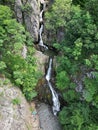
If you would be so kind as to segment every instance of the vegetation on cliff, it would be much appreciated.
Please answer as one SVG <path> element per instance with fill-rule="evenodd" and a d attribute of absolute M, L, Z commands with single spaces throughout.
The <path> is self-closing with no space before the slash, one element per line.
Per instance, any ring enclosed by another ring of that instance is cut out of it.
<path fill-rule="evenodd" d="M 98 1 L 96 0 L 90 0 L 92 1 L 86 0 L 85 2 L 82 0 L 76 1 L 66 0 L 60 1 L 62 0 L 55 0 L 54 4 L 53 5 L 48 12 L 47 11 L 45 15 L 46 21 L 46 26 L 47 30 L 51 32 L 53 37 L 52 38 L 53 46 L 58 50 L 59 54 L 57 57 L 56 79 L 56 83 L 57 87 L 61 92 L 64 99 L 67 103 L 67 107 L 66 105 L 62 110 L 59 115 L 60 121 L 62 125 L 64 130 L 97 130 L 98 128 L 98 90 L 98 51 L 98 17 L 96 17 L 98 14 Z M 63 39 L 59 40 L 58 35 L 58 33 L 63 35 Z"/>
<path fill-rule="evenodd" d="M 32 98 L 36 96 L 37 92 L 36 94 L 35 88 L 37 80 L 38 74 L 37 76 L 36 63 L 34 56 L 33 58 L 34 51 L 32 38 L 30 36 L 28 32 L 27 33 L 23 26 L 16 21 L 13 17 L 13 13 L 11 9 L 7 6 L 0 5 L 0 74 L 2 74 L 6 76 L 8 78 L 16 85 L 20 87 L 27 99 L 28 100 L 32 100 Z M 26 53 L 26 56 L 25 59 L 22 55 L 22 53 Z M 27 52 L 23 52 L 24 50 L 24 46 L 26 46 Z"/>

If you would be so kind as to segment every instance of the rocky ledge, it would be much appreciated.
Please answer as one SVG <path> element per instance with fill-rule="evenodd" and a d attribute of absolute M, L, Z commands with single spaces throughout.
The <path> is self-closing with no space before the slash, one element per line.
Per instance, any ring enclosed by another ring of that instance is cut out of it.
<path fill-rule="evenodd" d="M 10 81 L 8 84 L 8 80 L 3 78 L 0 78 L 0 130 L 40 130 L 39 126 L 39 122 L 38 115 L 36 114 L 32 114 L 36 112 L 35 105 L 34 103 L 29 104 L 26 100 L 22 93 L 21 94 L 21 90 L 11 84 Z"/>

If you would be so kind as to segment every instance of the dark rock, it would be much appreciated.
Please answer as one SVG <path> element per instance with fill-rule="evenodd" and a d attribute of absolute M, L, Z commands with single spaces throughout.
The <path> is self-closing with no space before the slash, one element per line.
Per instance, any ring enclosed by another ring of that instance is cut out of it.
<path fill-rule="evenodd" d="M 45 78 L 43 78 L 39 80 L 37 85 L 36 89 L 38 93 L 38 99 L 41 101 L 49 104 L 52 105 L 52 96 L 51 91 L 49 87 Z"/>

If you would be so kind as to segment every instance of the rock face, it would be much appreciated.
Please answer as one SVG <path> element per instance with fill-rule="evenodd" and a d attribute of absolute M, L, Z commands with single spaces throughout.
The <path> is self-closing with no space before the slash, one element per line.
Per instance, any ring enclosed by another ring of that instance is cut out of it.
<path fill-rule="evenodd" d="M 23 23 L 23 19 L 22 8 L 22 1 L 20 0 L 15 0 L 15 4 L 14 8 L 16 16 L 18 22 L 22 24 Z"/>
<path fill-rule="evenodd" d="M 38 40 L 39 26 L 39 22 L 40 6 L 40 0 L 27 0 L 29 1 L 25 0 L 15 0 L 15 8 L 14 8 L 17 20 L 19 22 L 22 24 L 24 24 L 27 30 L 28 31 L 29 31 L 31 35 L 34 40 L 34 42 L 37 42 Z"/>
<path fill-rule="evenodd" d="M 39 39 L 38 36 L 39 38 L 39 32 L 40 20 L 39 22 L 40 18 L 40 3 L 42 3 L 46 2 L 48 5 L 49 7 L 53 2 L 55 0 L 15 0 L 15 4 L 14 8 L 17 21 L 22 24 L 25 25 L 27 31 L 29 31 L 35 43 L 37 43 Z M 46 36 L 46 40 L 45 38 L 44 39 L 47 44 L 47 40 L 49 43 L 48 39 L 49 40 L 50 37 L 51 40 L 50 34 L 49 32 L 49 37 L 49 39 L 46 35 L 44 35 L 44 38 Z"/>
<path fill-rule="evenodd" d="M 36 129 L 33 127 L 33 122 L 32 118 L 29 104 L 27 102 L 21 92 L 20 89 L 17 88 L 11 85 L 10 83 L 6 85 L 6 80 L 2 79 L 0 79 L 0 129 L 3 130 L 39 130 L 38 128 Z"/>
<path fill-rule="evenodd" d="M 48 57 L 49 58 L 46 54 L 45 56 L 42 52 L 36 50 L 34 56 L 36 58 L 36 62 L 38 70 L 38 72 L 41 72 L 43 76 L 45 73 L 45 65 L 48 61 Z"/>
<path fill-rule="evenodd" d="M 36 89 L 38 92 L 38 98 L 39 100 L 48 104 L 52 105 L 52 96 L 51 91 L 45 78 L 43 78 L 45 77 L 41 78 L 38 82 Z"/>
<path fill-rule="evenodd" d="M 53 115 L 49 106 L 43 103 L 39 104 L 39 106 L 37 108 L 38 113 L 40 121 L 40 126 L 42 130 L 62 130 L 62 129 L 58 121 L 57 117 Z"/>

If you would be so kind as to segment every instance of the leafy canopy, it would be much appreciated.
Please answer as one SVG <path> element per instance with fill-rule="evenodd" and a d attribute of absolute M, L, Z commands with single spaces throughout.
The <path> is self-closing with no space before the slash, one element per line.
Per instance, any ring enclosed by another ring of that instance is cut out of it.
<path fill-rule="evenodd" d="M 63 99 L 67 102 L 68 106 L 65 106 L 62 110 L 59 115 L 59 118 L 64 130 L 91 130 L 98 129 L 98 123 L 97 125 L 98 119 L 98 86 L 98 33 L 98 21 L 96 16 L 98 15 L 97 7 L 98 5 L 98 1 L 96 0 L 90 0 L 92 1 L 87 0 L 84 2 L 83 0 L 75 1 L 65 0 L 63 1 L 59 0 L 55 0 L 54 4 L 53 5 L 50 9 L 45 15 L 46 21 L 46 29 L 52 34 L 52 39 L 53 45 L 58 51 L 57 59 L 56 76 L 56 85 L 60 92 L 61 92 Z M 77 87 L 81 88 L 80 92 L 78 91 L 77 93 Z M 60 39 L 61 35 L 62 33 L 63 35 L 62 39 Z"/>

